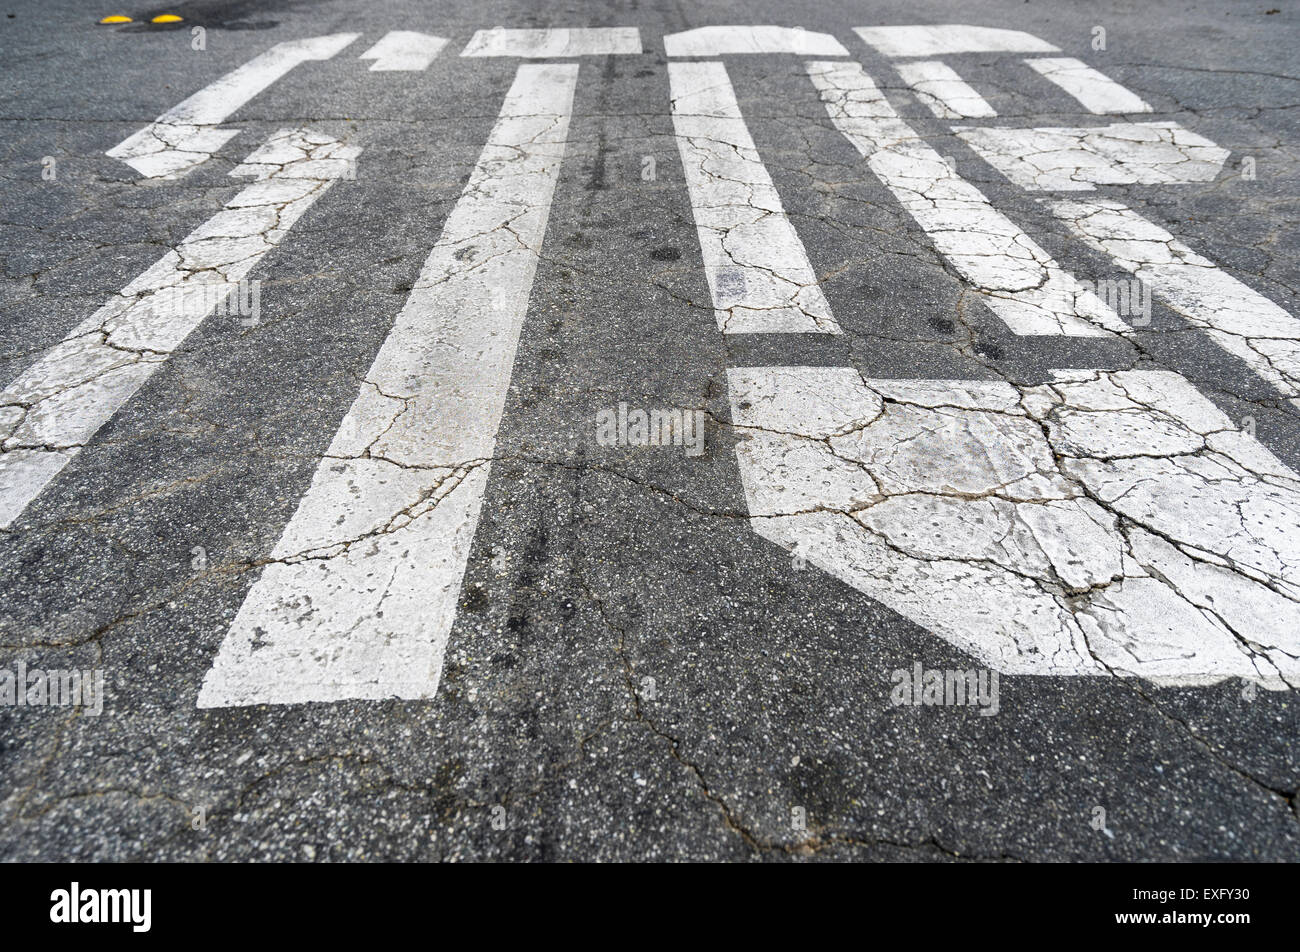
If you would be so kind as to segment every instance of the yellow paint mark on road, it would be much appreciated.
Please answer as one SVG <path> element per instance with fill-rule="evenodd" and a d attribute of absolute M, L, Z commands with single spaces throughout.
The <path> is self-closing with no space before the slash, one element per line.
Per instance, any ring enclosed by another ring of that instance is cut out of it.
<path fill-rule="evenodd" d="M 151 22 L 156 24 L 181 22 L 183 18 L 177 15 L 171 14 L 162 14 L 152 18 Z"/>
<path fill-rule="evenodd" d="M 101 24 L 116 24 L 132 22 L 132 18 L 122 15 L 109 15 L 98 21 Z"/>

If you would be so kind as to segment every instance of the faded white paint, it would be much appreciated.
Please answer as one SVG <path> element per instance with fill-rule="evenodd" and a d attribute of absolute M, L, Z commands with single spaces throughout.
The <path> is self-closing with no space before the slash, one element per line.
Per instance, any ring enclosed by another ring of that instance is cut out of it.
<path fill-rule="evenodd" d="M 1005 674 L 1044 675 L 1133 674 L 1161 684 L 1197 685 L 1240 676 L 1274 688 L 1300 685 L 1300 478 L 1175 373 L 1156 371 L 1059 371 L 1043 386 L 1018 387 L 999 381 L 862 379 L 852 368 L 767 367 L 729 370 L 729 388 L 741 473 L 753 529 Z"/>
<path fill-rule="evenodd" d="M 840 333 L 803 245 L 785 213 L 778 194 L 749 134 L 724 65 L 719 62 L 674 62 L 668 64 L 673 122 L 719 329 L 725 333 Z"/>
<path fill-rule="evenodd" d="M 991 118 L 997 116 L 993 107 L 968 84 L 947 64 L 936 60 L 905 61 L 896 65 L 896 69 L 920 100 L 937 116 L 944 119 L 979 118 Z"/>
<path fill-rule="evenodd" d="M 344 33 L 283 42 L 276 45 L 178 104 L 147 126 L 106 152 L 108 156 L 122 160 L 145 177 L 179 178 L 204 162 L 240 131 L 216 128 L 242 106 L 302 62 L 329 59 L 358 38 L 360 34 Z"/>
<path fill-rule="evenodd" d="M 669 57 L 708 57 L 738 54 L 794 54 L 804 56 L 849 56 L 848 51 L 830 34 L 778 26 L 765 25 L 761 26 L 720 26 L 702 27 L 664 36 L 664 48 Z"/>
<path fill-rule="evenodd" d="M 578 66 L 521 65 L 478 163 L 305 495 L 234 621 L 200 693 L 199 707 L 387 698 L 428 699 L 434 695 L 485 488 L 515 356 L 565 150 Z"/>
<path fill-rule="evenodd" d="M 231 173 L 261 179 L 238 193 L 216 214 L 129 284 L 0 393 L 0 527 L 7 527 L 117 410 L 127 402 L 208 314 L 217 309 L 270 250 L 282 241 L 298 218 L 340 178 L 347 175 L 360 150 L 314 131 L 281 129 Z"/>
<path fill-rule="evenodd" d="M 1300 320 L 1269 299 L 1215 266 L 1213 262 L 1196 253 L 1165 229 L 1145 219 L 1121 203 L 1099 199 L 1043 201 L 1072 232 L 1091 247 L 1112 256 L 1116 263 L 1150 286 L 1152 293 L 1188 319 L 1224 350 L 1237 357 L 1282 394 L 1300 406 L 1300 336 Z"/>
<path fill-rule="evenodd" d="M 811 62 L 807 68 L 833 122 L 866 159 L 870 168 L 929 236 L 936 249 L 981 296 L 981 300 L 1016 334 L 1099 336 L 1127 330 L 1127 325 L 1103 302 L 1083 288 L 1020 228 L 993 207 L 984 195 L 964 179 L 908 125 L 901 120 L 878 87 L 855 62 Z"/>
<path fill-rule="evenodd" d="M 612 28 L 491 29 L 477 31 L 460 55 L 466 57 L 567 58 L 580 56 L 616 54 L 636 55 L 643 52 L 638 29 L 633 27 Z"/>
<path fill-rule="evenodd" d="M 420 71 L 425 70 L 449 41 L 445 38 L 413 31 L 391 31 L 358 57 L 373 60 L 370 71 Z"/>
<path fill-rule="evenodd" d="M 1126 114 L 1152 112 L 1151 106 L 1135 94 L 1102 73 L 1073 58 L 1062 57 L 1058 58 L 1032 58 L 1024 60 L 1028 65 L 1081 103 L 1086 109 L 1095 114 Z"/>
<path fill-rule="evenodd" d="M 989 127 L 954 127 L 958 135 L 1012 182 L 1028 190 L 1091 191 L 1098 185 L 1125 184 L 1187 184 L 1215 180 L 1230 152 L 1169 120 L 1138 123 L 1118 123 L 1096 127 L 1001 128 Z"/>
<path fill-rule="evenodd" d="M 1059 52 L 1058 48 L 1030 34 L 1021 31 L 959 24 L 890 26 L 856 28 L 854 32 L 865 42 L 887 57 L 927 57 L 970 52 L 1033 53 L 1046 52 Z"/>

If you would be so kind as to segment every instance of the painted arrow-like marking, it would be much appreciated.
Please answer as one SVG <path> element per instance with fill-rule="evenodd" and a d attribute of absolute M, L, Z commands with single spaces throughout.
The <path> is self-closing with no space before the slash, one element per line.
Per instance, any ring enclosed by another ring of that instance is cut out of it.
<path fill-rule="evenodd" d="M 850 367 L 760 367 L 729 370 L 729 389 L 741 476 L 754 531 L 927 628 L 995 670 L 1012 675 L 1135 675 L 1161 684 L 1198 685 L 1240 676 L 1273 688 L 1300 686 L 1300 478 L 1176 373 L 1157 371 L 1058 371 L 1042 386 L 1015 386 L 1003 381 L 864 379 Z"/>

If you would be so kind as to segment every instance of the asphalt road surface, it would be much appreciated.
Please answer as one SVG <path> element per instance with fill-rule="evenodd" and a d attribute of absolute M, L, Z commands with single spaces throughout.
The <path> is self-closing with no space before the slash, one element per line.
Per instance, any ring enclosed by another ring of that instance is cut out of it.
<path fill-rule="evenodd" d="M 8 860 L 1300 860 L 1300 204 L 1300 9 L 1261 2 L 798 2 L 184 2 L 164 7 L 13 0 L 0 19 L 0 858 Z"/>

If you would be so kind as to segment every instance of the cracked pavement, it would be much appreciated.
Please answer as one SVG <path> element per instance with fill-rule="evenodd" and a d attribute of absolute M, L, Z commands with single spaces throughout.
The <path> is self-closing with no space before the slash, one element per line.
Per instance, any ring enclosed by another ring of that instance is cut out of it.
<path fill-rule="evenodd" d="M 0 706 L 0 858 L 7 860 L 1300 860 L 1300 432 L 1297 11 L 1250 5 L 1095 3 L 1085 13 L 1055 0 L 812 5 L 577 3 L 561 14 L 522 0 L 475 4 L 192 0 L 179 27 L 98 26 L 82 4 L 17 2 L 0 21 L 6 80 L 0 99 L 0 373 L 0 668 L 103 669 L 105 710 Z M 954 21 L 1032 33 L 1060 51 L 941 53 L 913 70 L 854 28 Z M 509 55 L 460 57 L 476 31 L 497 27 L 638 27 L 642 54 L 542 56 L 570 44 L 502 43 Z M 1000 671 L 1000 709 L 891 704 L 891 674 L 919 662 L 927 669 Z M 706 449 L 597 443 L 596 414 L 620 406 L 704 411 Z M 221 80 L 279 43 L 360 33 L 298 60 L 224 119 L 211 112 L 240 84 Z M 372 72 L 361 54 L 392 29 L 448 39 L 426 69 Z M 808 46 L 785 54 L 782 31 L 696 33 L 670 58 L 664 36 L 725 23 L 802 26 Z M 1096 83 L 1068 57 L 1102 73 L 1150 111 L 1095 113 Z M 215 306 L 260 281 L 258 319 Z M 1150 292 L 1145 316 L 1106 290 L 1136 279 Z M 158 120 L 214 83 L 213 96 Z"/>

